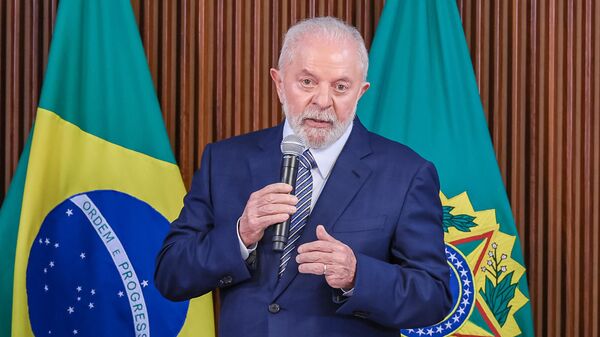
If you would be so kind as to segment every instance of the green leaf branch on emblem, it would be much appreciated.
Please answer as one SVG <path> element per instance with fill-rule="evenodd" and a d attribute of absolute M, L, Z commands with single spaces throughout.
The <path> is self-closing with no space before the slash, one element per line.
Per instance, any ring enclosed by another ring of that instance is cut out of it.
<path fill-rule="evenodd" d="M 487 272 L 484 289 L 480 289 L 480 294 L 492 312 L 498 322 L 502 327 L 505 323 L 512 306 L 509 305 L 510 301 L 514 298 L 516 289 L 518 284 L 512 282 L 514 271 L 509 272 L 505 277 L 500 280 L 502 274 L 507 273 L 507 267 L 501 263 L 507 259 L 507 255 L 503 254 L 498 258 L 497 251 L 498 244 L 492 243 L 492 249 L 488 253 L 489 258 L 486 266 L 481 267 L 482 271 Z"/>
<path fill-rule="evenodd" d="M 449 213 L 455 208 L 450 206 L 443 206 L 443 228 L 446 233 L 448 232 L 450 227 L 453 227 L 462 232 L 470 232 L 472 227 L 476 227 L 478 225 L 472 221 L 476 218 L 475 217 L 465 214 L 452 215 L 454 214 Z"/>

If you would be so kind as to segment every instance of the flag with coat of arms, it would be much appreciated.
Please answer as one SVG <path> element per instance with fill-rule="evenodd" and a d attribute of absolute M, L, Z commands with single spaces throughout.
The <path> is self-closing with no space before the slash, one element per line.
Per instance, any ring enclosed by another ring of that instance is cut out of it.
<path fill-rule="evenodd" d="M 370 52 L 370 66 L 368 78 L 372 86 L 360 101 L 358 113 L 366 127 L 372 131 L 410 146 L 436 165 L 440 178 L 447 260 L 451 271 L 450 283 L 454 301 L 452 309 L 443 321 L 428 327 L 402 330 L 401 334 L 408 337 L 427 336 L 534 336 L 525 266 L 518 235 L 507 196 L 494 153 L 457 7 L 455 0 L 388 0 L 385 5 Z"/>

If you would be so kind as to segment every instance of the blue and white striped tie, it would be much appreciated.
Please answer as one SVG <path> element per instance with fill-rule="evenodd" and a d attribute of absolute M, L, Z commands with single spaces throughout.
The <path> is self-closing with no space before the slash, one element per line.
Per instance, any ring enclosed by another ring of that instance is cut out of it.
<path fill-rule="evenodd" d="M 316 163 L 310 151 L 306 150 L 302 155 L 298 157 L 300 164 L 298 170 L 298 175 L 296 181 L 295 195 L 298 199 L 297 210 L 295 214 L 293 214 L 290 225 L 288 240 L 280 260 L 279 273 L 279 277 L 281 277 L 296 245 L 296 241 L 300 238 L 303 229 L 307 223 L 307 219 L 310 214 L 311 208 L 311 201 L 313 186 L 313 181 L 311 173 L 311 168 L 316 168 Z"/>

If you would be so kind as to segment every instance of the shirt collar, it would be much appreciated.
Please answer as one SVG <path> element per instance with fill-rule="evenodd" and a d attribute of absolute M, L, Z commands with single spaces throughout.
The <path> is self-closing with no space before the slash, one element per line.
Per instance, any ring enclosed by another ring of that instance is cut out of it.
<path fill-rule="evenodd" d="M 311 152 L 317 164 L 317 171 L 323 180 L 327 178 L 349 137 L 353 127 L 353 123 L 351 122 L 341 137 L 327 147 L 318 149 L 310 149 Z M 283 138 L 294 133 L 286 118 L 285 121 L 283 131 Z"/>

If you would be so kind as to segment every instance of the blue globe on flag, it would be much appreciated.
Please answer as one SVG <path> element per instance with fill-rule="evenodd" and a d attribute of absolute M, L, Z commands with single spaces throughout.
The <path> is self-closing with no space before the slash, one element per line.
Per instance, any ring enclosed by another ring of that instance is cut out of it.
<path fill-rule="evenodd" d="M 169 227 L 166 219 L 145 202 L 123 193 L 110 190 L 99 190 L 76 195 L 62 202 L 47 215 L 31 248 L 27 269 L 27 290 L 30 321 L 35 336 L 176 336 L 182 328 L 189 302 L 172 302 L 162 297 L 153 284 L 154 261 Z"/>

